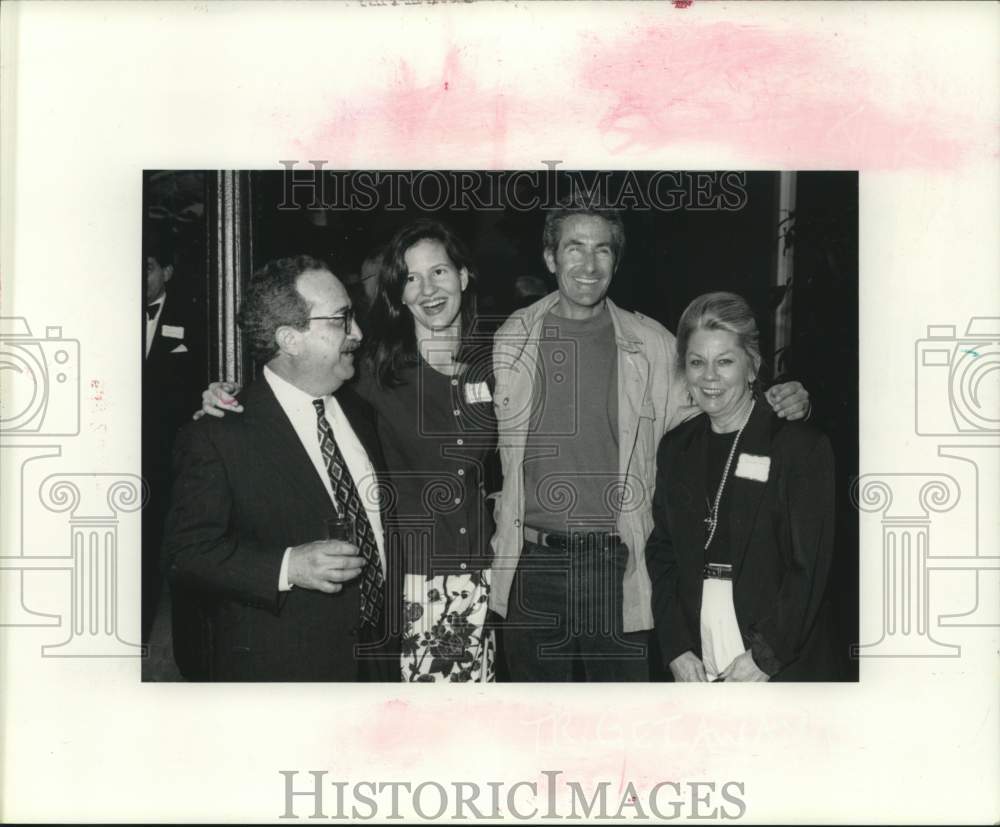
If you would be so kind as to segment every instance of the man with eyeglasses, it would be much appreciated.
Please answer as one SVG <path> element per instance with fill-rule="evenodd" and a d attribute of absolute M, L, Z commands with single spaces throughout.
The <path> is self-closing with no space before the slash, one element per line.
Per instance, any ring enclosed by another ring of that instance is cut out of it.
<path fill-rule="evenodd" d="M 344 385 L 354 375 L 354 355 L 362 339 L 344 286 L 320 260 L 303 256 L 274 260 L 253 275 L 239 318 L 263 375 L 245 390 L 246 412 L 242 417 L 206 418 L 183 429 L 176 452 L 178 476 L 165 539 L 170 579 L 178 586 L 199 591 L 204 608 L 202 656 L 206 679 L 223 681 L 394 680 L 398 674 L 385 632 L 387 611 L 397 601 L 388 597 L 386 564 L 377 480 L 383 465 L 371 408 Z"/>

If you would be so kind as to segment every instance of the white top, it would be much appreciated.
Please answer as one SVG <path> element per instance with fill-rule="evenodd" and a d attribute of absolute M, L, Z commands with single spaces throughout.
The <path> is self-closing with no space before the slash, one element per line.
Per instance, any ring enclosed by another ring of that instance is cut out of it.
<path fill-rule="evenodd" d="M 148 357 L 154 339 L 158 321 L 162 313 L 166 298 L 165 291 L 158 299 L 148 304 L 157 306 L 156 312 L 152 318 L 147 318 L 146 325 L 146 340 L 145 355 Z"/>
<path fill-rule="evenodd" d="M 365 451 L 337 401 L 331 394 L 325 398 L 325 414 L 357 489 L 375 536 L 383 572 L 386 568 L 383 531 L 375 472 Z M 321 452 L 317 428 L 317 416 L 313 403 L 314 397 L 291 384 L 265 365 L 263 373 L 279 404 L 287 416 L 314 466 L 332 502 L 340 509 L 335 500 L 326 464 Z M 279 590 L 286 591 L 292 588 L 287 579 L 288 550 L 285 551 L 279 578 Z"/>

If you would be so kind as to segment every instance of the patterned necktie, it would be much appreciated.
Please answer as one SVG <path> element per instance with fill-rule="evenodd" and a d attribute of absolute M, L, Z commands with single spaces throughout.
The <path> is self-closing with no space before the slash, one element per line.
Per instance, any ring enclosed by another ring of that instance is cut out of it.
<path fill-rule="evenodd" d="M 361 614 L 363 623 L 373 625 L 378 622 L 382 607 L 384 578 L 373 530 L 343 455 L 335 440 L 331 426 L 325 415 L 325 403 L 323 399 L 317 399 L 312 402 L 317 412 L 317 431 L 321 450 L 328 472 L 338 510 L 353 520 L 356 532 L 356 537 L 361 555 L 366 562 L 361 577 Z"/>

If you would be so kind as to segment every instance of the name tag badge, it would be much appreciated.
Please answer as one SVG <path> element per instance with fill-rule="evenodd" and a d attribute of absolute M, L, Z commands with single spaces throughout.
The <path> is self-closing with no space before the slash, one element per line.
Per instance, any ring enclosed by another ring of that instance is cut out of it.
<path fill-rule="evenodd" d="M 734 476 L 760 482 L 766 482 L 769 477 L 769 471 L 771 462 L 770 457 L 753 455 L 745 453 L 740 453 L 738 461 Z"/>
<path fill-rule="evenodd" d="M 162 334 L 164 337 L 176 339 L 184 339 L 184 326 L 163 325 L 161 328 Z"/>
<path fill-rule="evenodd" d="M 465 383 L 465 401 L 468 403 L 485 403 L 492 402 L 492 398 L 488 386 L 485 382 L 480 382 L 476 383 Z"/>

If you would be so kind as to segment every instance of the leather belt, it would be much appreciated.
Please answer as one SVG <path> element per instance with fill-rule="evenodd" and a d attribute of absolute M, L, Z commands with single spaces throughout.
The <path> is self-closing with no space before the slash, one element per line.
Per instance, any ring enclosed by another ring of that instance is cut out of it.
<path fill-rule="evenodd" d="M 732 564 L 705 563 L 703 570 L 703 579 L 711 579 L 732 580 Z"/>
<path fill-rule="evenodd" d="M 621 543 L 619 535 L 610 533 L 596 532 L 576 532 L 569 534 L 545 531 L 526 526 L 523 530 L 524 540 L 540 546 L 563 550 L 584 547 L 612 548 Z"/>

